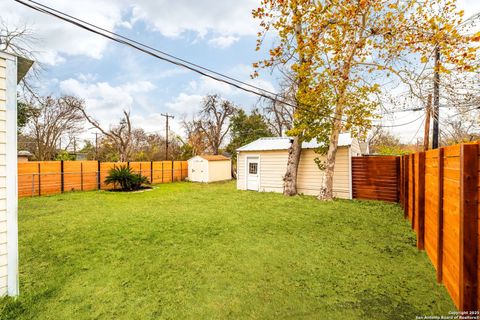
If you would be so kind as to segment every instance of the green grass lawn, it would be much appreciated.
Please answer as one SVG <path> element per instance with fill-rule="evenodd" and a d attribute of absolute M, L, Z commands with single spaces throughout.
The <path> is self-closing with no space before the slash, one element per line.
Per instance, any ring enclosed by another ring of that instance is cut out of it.
<path fill-rule="evenodd" d="M 19 207 L 21 296 L 17 300 L 5 299 L 0 301 L 1 318 L 6 319 L 259 319 L 413 319 L 417 316 L 448 314 L 454 307 L 445 289 L 436 283 L 434 270 L 424 252 L 416 251 L 415 238 L 398 205 L 377 202 L 339 201 L 323 203 L 311 197 L 286 198 L 278 194 L 237 191 L 233 183 L 210 184 L 175 183 L 162 185 L 151 191 L 125 194 L 106 192 L 69 193 L 57 196 L 23 199 Z"/>

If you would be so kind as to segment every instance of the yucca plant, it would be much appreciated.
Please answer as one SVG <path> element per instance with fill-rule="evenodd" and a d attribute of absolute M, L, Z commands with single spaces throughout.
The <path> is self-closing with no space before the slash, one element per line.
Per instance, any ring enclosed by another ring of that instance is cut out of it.
<path fill-rule="evenodd" d="M 131 191 L 140 189 L 144 184 L 149 184 L 148 179 L 140 174 L 134 173 L 131 168 L 125 165 L 121 165 L 121 166 L 113 168 L 109 171 L 109 175 L 106 178 L 104 182 L 107 184 L 119 184 L 122 191 Z"/>

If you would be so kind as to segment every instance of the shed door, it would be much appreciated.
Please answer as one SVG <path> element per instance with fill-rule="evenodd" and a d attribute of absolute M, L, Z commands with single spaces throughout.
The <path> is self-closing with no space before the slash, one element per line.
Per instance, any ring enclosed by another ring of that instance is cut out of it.
<path fill-rule="evenodd" d="M 191 169 L 191 179 L 192 181 L 201 182 L 205 182 L 205 175 L 207 162 L 201 159 L 195 159 L 197 160 L 193 160 L 193 165 Z"/>
<path fill-rule="evenodd" d="M 247 160 L 247 169 L 246 173 L 247 175 L 246 179 L 247 183 L 247 190 L 253 190 L 258 191 L 259 189 L 259 158 L 257 157 L 248 157 Z"/>

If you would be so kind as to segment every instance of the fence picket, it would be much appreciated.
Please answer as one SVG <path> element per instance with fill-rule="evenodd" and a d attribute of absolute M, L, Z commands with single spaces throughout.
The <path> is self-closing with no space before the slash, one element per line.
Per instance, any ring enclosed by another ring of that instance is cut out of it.
<path fill-rule="evenodd" d="M 477 311 L 477 295 L 478 249 L 478 144 L 463 144 L 461 148 L 460 194 L 460 283 L 459 308 L 463 311 Z"/>
<path fill-rule="evenodd" d="M 436 263 L 437 269 L 437 282 L 441 283 L 443 280 L 443 218 L 443 207 L 444 175 L 444 149 L 440 148 L 438 151 L 438 188 L 437 223 L 437 259 Z"/>

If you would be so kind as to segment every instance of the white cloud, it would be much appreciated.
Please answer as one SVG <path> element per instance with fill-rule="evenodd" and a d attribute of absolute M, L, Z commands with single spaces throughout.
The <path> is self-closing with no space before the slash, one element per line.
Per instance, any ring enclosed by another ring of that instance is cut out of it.
<path fill-rule="evenodd" d="M 9 26 L 18 26 L 27 25 L 32 29 L 37 39 L 33 45 L 35 51 L 38 51 L 38 59 L 42 62 L 51 65 L 65 62 L 65 55 L 84 55 L 91 58 L 100 59 L 108 43 L 107 39 L 98 36 L 50 16 L 35 11 L 20 4 L 13 1 L 1 1 L 0 4 L 1 19 L 5 21 Z M 41 2 L 47 6 L 51 6 L 58 10 L 67 12 L 72 15 L 96 24 L 108 30 L 113 30 L 115 26 L 122 23 L 122 7 L 115 1 L 108 1 L 86 0 L 79 2 L 74 2 L 66 0 L 46 0 Z"/>
<path fill-rule="evenodd" d="M 179 37 L 186 32 L 192 32 L 202 40 L 207 34 L 211 35 L 209 43 L 214 46 L 221 48 L 225 48 L 238 41 L 240 36 L 255 35 L 257 27 L 251 16 L 251 10 L 258 5 L 256 0 L 237 1 L 233 0 L 216 1 L 212 0 L 201 1 L 179 0 L 174 2 L 165 0 L 154 1 L 148 0 L 139 0 L 134 3 L 124 0 L 86 0 L 80 1 L 58 0 L 44 0 L 42 3 L 53 8 L 92 23 L 109 31 L 113 31 L 119 27 L 129 29 L 133 28 L 136 22 L 145 22 L 152 30 L 157 31 L 168 37 Z M 38 39 L 32 49 L 38 52 L 37 60 L 50 65 L 65 63 L 67 55 L 82 55 L 96 59 L 101 59 L 110 40 L 86 31 L 50 16 L 35 11 L 16 2 L 2 0 L 0 4 L 1 19 L 11 26 L 18 25 L 28 25 L 33 29 Z M 126 22 L 126 16 L 132 19 Z"/>
<path fill-rule="evenodd" d="M 171 101 L 166 103 L 166 107 L 168 108 L 177 114 L 192 114 L 199 110 L 201 105 L 202 100 L 204 96 L 196 94 L 188 94 L 183 92 L 181 93 Z"/>
<path fill-rule="evenodd" d="M 257 28 L 251 16 L 251 10 L 259 5 L 256 0 L 244 0 L 240 1 L 232 0 L 225 0 L 221 1 L 211 0 L 198 1 L 184 0 L 178 0 L 174 2 L 166 0 L 159 0 L 155 1 L 147 0 L 138 0 L 132 5 L 133 17 L 133 21 L 144 20 L 150 25 L 150 27 L 168 37 L 179 37 L 183 32 L 190 31 L 197 33 L 201 37 L 206 36 L 209 32 L 220 35 L 254 35 Z"/>
<path fill-rule="evenodd" d="M 118 86 L 113 86 L 106 82 L 85 82 L 70 78 L 59 83 L 59 88 L 62 94 L 66 94 L 78 96 L 85 100 L 86 107 L 89 113 L 104 126 L 108 126 L 114 124 L 121 116 L 122 110 L 131 110 L 133 115 L 136 109 L 143 109 L 143 95 L 152 91 L 156 87 L 148 81 L 138 81 L 130 83 L 125 83 Z"/>
<path fill-rule="evenodd" d="M 208 40 L 209 44 L 211 44 L 215 47 L 217 47 L 223 49 L 230 47 L 231 45 L 240 40 L 240 38 L 239 37 L 231 36 L 219 36 Z"/>
<path fill-rule="evenodd" d="M 479 12 L 480 10 L 480 2 L 477 0 L 459 0 L 457 3 L 457 8 L 465 11 L 465 18 L 468 18 L 473 15 Z"/>

